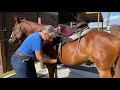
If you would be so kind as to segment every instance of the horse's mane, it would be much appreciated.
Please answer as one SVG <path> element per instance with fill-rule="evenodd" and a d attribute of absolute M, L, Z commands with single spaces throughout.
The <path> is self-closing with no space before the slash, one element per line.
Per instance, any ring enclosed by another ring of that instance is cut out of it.
<path fill-rule="evenodd" d="M 32 27 L 33 30 L 37 30 L 38 31 L 40 29 L 44 26 L 46 25 L 44 24 L 39 24 L 39 23 L 26 20 L 24 22 L 28 24 Z"/>
<path fill-rule="evenodd" d="M 39 23 L 26 20 L 25 22 L 30 24 L 33 25 L 41 25 L 45 26 L 45 24 L 39 24 Z"/>

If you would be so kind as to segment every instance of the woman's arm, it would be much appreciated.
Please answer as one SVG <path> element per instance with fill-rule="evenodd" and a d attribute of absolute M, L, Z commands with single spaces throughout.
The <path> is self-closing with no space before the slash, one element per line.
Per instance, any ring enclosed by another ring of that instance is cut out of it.
<path fill-rule="evenodd" d="M 36 51 L 35 52 L 36 58 L 41 61 L 47 63 L 57 63 L 57 59 L 52 59 L 46 55 L 41 53 L 43 52 L 38 50 Z"/>

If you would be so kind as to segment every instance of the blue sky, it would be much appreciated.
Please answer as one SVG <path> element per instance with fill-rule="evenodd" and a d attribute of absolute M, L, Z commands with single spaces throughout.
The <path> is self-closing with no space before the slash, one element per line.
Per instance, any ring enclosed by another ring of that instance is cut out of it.
<path fill-rule="evenodd" d="M 110 21 L 109 25 L 118 24 L 120 25 L 120 12 L 110 12 Z M 105 24 L 103 26 L 105 27 L 107 23 L 106 22 L 108 12 L 102 12 L 102 15 L 104 20 L 103 24 Z M 98 23 L 97 22 L 95 23 L 89 23 L 89 26 L 92 28 L 97 28 L 98 27 Z M 102 23 L 100 23 L 100 27 L 102 27 Z"/>

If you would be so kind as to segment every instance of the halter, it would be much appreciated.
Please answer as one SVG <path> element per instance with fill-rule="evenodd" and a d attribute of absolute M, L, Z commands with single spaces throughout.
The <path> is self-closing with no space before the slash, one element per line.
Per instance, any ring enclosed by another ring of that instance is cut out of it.
<path fill-rule="evenodd" d="M 18 32 L 15 33 L 14 36 L 18 33 L 20 32 L 23 33 L 22 29 L 20 28 L 22 28 L 22 24 L 20 22 L 20 27 L 18 31 Z M 0 40 L 0 42 L 6 41 L 11 38 L 12 38 L 11 36 L 10 38 L 6 38 L 2 40 Z M 15 30 L 15 29 L 14 28 L 14 30 Z"/>
<path fill-rule="evenodd" d="M 13 35 L 16 36 L 20 31 L 21 35 L 23 32 L 21 28 L 22 28 L 22 24 L 21 22 L 19 28 L 18 32 L 17 32 Z M 16 29 L 15 27 L 14 31 Z M 10 38 L 11 38 L 11 37 L 10 36 Z"/>

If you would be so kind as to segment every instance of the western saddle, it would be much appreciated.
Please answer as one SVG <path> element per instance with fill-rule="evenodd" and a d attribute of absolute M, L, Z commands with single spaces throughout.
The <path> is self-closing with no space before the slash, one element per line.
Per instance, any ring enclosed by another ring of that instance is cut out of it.
<path fill-rule="evenodd" d="M 71 41 L 69 37 L 74 36 L 72 35 L 80 34 L 87 28 L 88 30 L 88 24 L 85 22 L 81 22 L 77 24 L 76 27 L 71 28 L 67 27 L 63 24 L 59 24 L 57 27 L 57 35 L 58 33 L 61 37 L 62 35 L 63 40 L 62 38 L 62 43 L 64 41 L 68 42 L 73 41 L 74 41 L 74 39 L 72 40 Z M 67 40 L 65 40 L 65 39 L 66 39 Z"/>
<path fill-rule="evenodd" d="M 61 53 L 61 46 L 67 42 L 71 42 L 78 39 L 78 46 L 79 48 L 80 38 L 86 34 L 89 30 L 88 24 L 85 22 L 79 22 L 76 26 L 76 27 L 71 28 L 67 27 L 63 24 L 59 24 L 56 29 L 56 33 L 60 35 L 61 39 L 60 38 L 59 49 L 59 53 Z M 82 34 L 84 31 L 85 33 L 82 35 Z M 61 56 L 60 54 L 59 56 Z"/>

